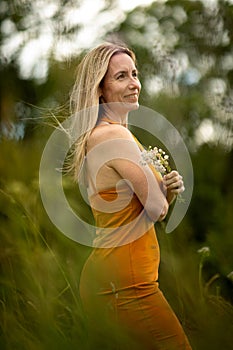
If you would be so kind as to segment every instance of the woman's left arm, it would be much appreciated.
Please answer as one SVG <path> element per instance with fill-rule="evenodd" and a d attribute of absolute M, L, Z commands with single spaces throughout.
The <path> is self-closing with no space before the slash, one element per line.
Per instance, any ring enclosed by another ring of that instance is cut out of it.
<path fill-rule="evenodd" d="M 167 191 L 166 197 L 169 204 L 171 204 L 177 195 L 183 192 L 184 192 L 185 189 L 182 176 L 175 170 L 172 171 L 164 176 L 163 178 L 163 182 L 165 187 Z"/>

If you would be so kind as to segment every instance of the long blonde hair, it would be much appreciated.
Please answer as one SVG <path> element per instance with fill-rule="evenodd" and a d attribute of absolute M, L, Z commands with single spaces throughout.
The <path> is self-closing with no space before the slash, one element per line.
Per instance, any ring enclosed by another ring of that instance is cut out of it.
<path fill-rule="evenodd" d="M 76 79 L 70 98 L 70 107 L 72 115 L 74 118 L 74 122 L 72 126 L 76 130 L 78 130 L 78 134 L 80 135 L 74 144 L 74 149 L 72 158 L 71 169 L 73 172 L 75 181 L 78 181 L 79 172 L 85 156 L 87 141 L 93 129 L 96 125 L 98 118 L 101 93 L 101 85 L 107 72 L 110 60 L 113 55 L 120 53 L 125 53 L 129 55 L 135 63 L 135 54 L 125 46 L 109 43 L 103 43 L 92 50 L 84 57 L 78 67 L 77 72 Z"/>

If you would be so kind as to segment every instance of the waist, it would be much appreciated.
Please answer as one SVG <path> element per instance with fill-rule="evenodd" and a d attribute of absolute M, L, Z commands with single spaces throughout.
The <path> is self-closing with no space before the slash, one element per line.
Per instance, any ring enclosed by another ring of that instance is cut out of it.
<path fill-rule="evenodd" d="M 89 198 L 93 214 L 95 219 L 96 233 L 96 238 L 94 241 L 94 246 L 106 248 L 114 247 L 124 245 L 133 241 L 139 238 L 153 226 L 153 222 L 148 217 L 145 210 L 135 193 L 126 185 L 116 188 L 108 189 L 95 194 Z"/>

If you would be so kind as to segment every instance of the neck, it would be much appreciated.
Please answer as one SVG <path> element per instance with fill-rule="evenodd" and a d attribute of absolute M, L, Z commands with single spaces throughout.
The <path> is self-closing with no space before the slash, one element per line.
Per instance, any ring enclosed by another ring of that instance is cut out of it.
<path fill-rule="evenodd" d="M 126 125 L 128 120 L 127 116 L 121 116 L 115 115 L 111 113 L 112 114 L 104 114 L 102 118 L 105 119 L 111 120 L 111 121 L 122 125 Z"/>
<path fill-rule="evenodd" d="M 126 114 L 120 114 L 118 111 L 107 108 L 104 108 L 104 112 L 100 118 L 100 122 L 102 118 L 103 119 L 107 120 L 106 119 L 110 120 L 115 123 L 125 126 L 127 126 L 128 118 L 128 113 Z"/>

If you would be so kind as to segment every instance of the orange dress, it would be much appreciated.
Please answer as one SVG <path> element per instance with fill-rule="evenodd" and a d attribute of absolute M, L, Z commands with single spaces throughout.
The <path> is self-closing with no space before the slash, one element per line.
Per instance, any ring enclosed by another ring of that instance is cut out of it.
<path fill-rule="evenodd" d="M 94 242 L 94 247 L 83 268 L 80 280 L 80 294 L 84 311 L 87 317 L 89 332 L 90 349 L 145 350 L 192 350 L 179 322 L 159 288 L 158 281 L 158 272 L 160 257 L 159 247 L 153 223 L 147 215 L 140 201 L 125 182 L 118 189 L 114 188 L 94 194 L 89 198 L 96 224 L 96 238 Z M 108 201 L 110 208 L 108 213 L 97 210 L 100 200 Z"/>

